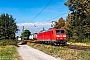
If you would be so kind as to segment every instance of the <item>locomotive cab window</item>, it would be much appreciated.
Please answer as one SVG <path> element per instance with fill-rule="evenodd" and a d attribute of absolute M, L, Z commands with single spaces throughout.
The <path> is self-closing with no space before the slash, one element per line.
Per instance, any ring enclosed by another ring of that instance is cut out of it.
<path fill-rule="evenodd" d="M 56 30 L 56 34 L 66 33 L 65 32 L 64 30 Z"/>

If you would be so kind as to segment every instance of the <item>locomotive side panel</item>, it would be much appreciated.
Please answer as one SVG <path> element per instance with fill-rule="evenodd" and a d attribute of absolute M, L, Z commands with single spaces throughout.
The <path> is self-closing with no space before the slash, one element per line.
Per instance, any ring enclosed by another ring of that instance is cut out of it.
<path fill-rule="evenodd" d="M 42 33 L 45 35 L 43 35 L 44 41 L 50 41 L 51 39 L 51 31 L 46 32 Z"/>
<path fill-rule="evenodd" d="M 51 41 L 51 31 L 46 31 L 48 32 L 44 32 L 38 33 L 38 34 L 37 37 L 38 35 L 37 40 L 40 41 Z"/>
<path fill-rule="evenodd" d="M 43 39 L 43 34 L 42 33 L 38 33 L 37 36 L 37 41 L 42 41 Z"/>

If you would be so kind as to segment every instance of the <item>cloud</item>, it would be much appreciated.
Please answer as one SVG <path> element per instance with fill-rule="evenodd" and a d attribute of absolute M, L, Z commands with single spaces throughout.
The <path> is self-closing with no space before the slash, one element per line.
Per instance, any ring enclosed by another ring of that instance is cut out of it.
<path fill-rule="evenodd" d="M 26 29 L 30 30 L 31 33 L 37 33 L 41 31 L 44 26 L 45 30 L 49 30 L 47 29 L 51 28 L 51 23 L 49 22 L 36 22 L 34 23 L 20 23 L 16 25 L 20 27 L 17 28 L 21 31 L 17 31 L 19 32 L 15 34 L 18 36 L 20 36 L 22 32 L 23 27 L 24 25 L 24 31 Z"/>

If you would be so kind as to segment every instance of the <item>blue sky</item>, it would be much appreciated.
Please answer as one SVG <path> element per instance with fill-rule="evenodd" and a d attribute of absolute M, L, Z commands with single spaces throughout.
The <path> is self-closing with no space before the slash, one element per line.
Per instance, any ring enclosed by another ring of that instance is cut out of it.
<path fill-rule="evenodd" d="M 17 25 L 21 26 L 18 28 L 21 29 L 20 27 L 22 27 L 22 25 L 28 28 L 24 28 L 27 29 L 32 30 L 34 29 L 29 29 L 29 27 L 30 26 L 27 27 L 28 24 L 31 24 L 32 22 L 32 24 L 45 22 L 46 23 L 53 21 L 53 20 L 56 21 L 61 17 L 63 17 L 65 19 L 67 15 L 69 12 L 68 7 L 64 5 L 64 2 L 68 1 L 66 0 L 52 0 L 50 4 L 43 10 L 45 11 L 41 11 L 43 12 L 35 19 L 34 19 L 37 14 L 45 7 L 50 0 L 0 0 L 0 14 L 5 13 L 7 13 L 11 15 L 15 18 L 16 18 L 16 21 Z M 43 27 L 47 27 L 46 24 L 45 26 L 41 26 Z M 21 31 L 20 33 L 17 35 L 20 35 Z M 39 27 L 38 25 L 37 29 Z M 34 32 L 36 31 L 31 31 L 33 32 Z M 24 25 L 25 23 L 26 25 Z"/>

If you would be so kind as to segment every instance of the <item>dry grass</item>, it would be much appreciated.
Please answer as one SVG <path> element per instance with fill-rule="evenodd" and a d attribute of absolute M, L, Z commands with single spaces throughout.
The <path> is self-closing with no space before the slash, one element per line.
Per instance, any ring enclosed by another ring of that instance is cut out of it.
<path fill-rule="evenodd" d="M 89 46 L 90 48 L 90 43 L 79 43 L 67 42 L 67 44 L 72 45 L 84 46 Z"/>
<path fill-rule="evenodd" d="M 61 46 L 54 46 L 42 44 L 30 43 L 27 44 L 32 47 L 42 51 L 46 53 L 55 57 L 59 57 L 64 59 L 67 60 L 90 60 L 90 51 L 88 50 L 85 51 L 81 50 L 71 49 Z"/>

